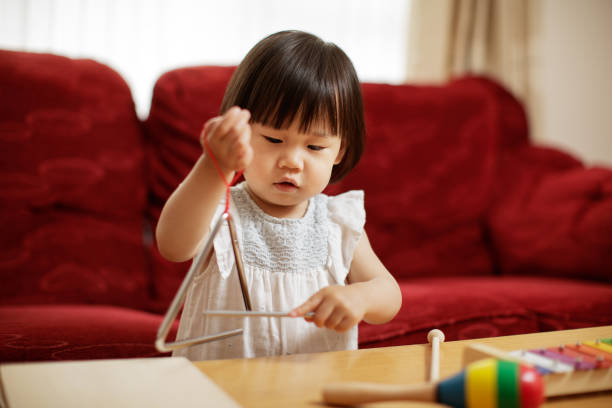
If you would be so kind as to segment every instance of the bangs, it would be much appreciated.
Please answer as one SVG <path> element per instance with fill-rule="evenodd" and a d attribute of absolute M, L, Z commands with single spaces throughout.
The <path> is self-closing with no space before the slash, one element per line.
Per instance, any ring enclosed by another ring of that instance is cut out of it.
<path fill-rule="evenodd" d="M 297 119 L 300 132 L 306 133 L 314 126 L 318 126 L 334 135 L 340 135 L 338 123 L 339 104 L 337 99 L 338 91 L 334 84 L 316 77 L 312 72 L 297 72 L 272 68 L 260 77 L 257 85 L 272 84 L 272 86 L 255 86 L 245 108 L 250 110 L 253 121 L 279 129 L 287 128 Z"/>

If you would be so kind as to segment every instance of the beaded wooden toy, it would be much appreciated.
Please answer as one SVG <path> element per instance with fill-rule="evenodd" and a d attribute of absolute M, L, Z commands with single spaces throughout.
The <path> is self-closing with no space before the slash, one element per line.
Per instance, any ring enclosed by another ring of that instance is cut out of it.
<path fill-rule="evenodd" d="M 464 352 L 464 363 L 468 364 L 486 357 L 490 357 L 529 364 L 540 373 L 545 384 L 545 395 L 549 397 L 612 390 L 612 339 L 600 339 L 600 340 L 529 350 L 503 351 L 487 345 L 475 343 L 467 346 Z"/>
<path fill-rule="evenodd" d="M 403 400 L 437 402 L 453 407 L 478 408 L 491 407 L 534 408 L 539 406 L 544 398 L 543 384 L 537 371 L 531 366 L 514 362 L 490 358 L 470 363 L 462 372 L 445 380 L 414 385 L 400 385 L 365 383 L 348 383 L 330 384 L 323 389 L 323 398 L 326 403 L 341 405 L 353 405 L 381 401 Z"/>

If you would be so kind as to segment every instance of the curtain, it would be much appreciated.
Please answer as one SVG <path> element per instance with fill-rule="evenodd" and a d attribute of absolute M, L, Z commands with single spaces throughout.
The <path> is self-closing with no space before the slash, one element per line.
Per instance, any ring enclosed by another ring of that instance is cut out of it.
<path fill-rule="evenodd" d="M 454 77 L 468 74 L 487 75 L 500 81 L 519 98 L 527 99 L 528 87 L 528 9 L 527 0 L 414 0 L 410 28 L 409 44 L 408 81 L 415 82 L 442 82 Z"/>

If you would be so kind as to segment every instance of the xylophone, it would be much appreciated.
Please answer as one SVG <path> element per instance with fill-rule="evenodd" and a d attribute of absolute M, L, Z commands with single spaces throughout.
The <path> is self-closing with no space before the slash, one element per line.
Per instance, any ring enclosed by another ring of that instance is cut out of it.
<path fill-rule="evenodd" d="M 482 344 L 475 343 L 467 346 L 464 352 L 464 363 L 469 364 L 474 361 L 489 357 L 532 365 L 542 376 L 545 386 L 545 395 L 549 397 L 612 390 L 612 339 L 601 339 L 593 341 L 589 341 L 535 349 L 524 350 L 504 351 Z"/>

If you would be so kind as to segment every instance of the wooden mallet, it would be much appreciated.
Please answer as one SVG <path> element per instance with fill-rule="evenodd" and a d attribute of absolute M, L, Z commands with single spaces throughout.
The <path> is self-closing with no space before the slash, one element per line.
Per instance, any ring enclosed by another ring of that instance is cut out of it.
<path fill-rule="evenodd" d="M 498 360 L 490 358 L 473 362 L 457 375 L 442 381 L 411 385 L 399 385 L 368 383 L 346 383 L 330 384 L 323 389 L 323 398 L 326 403 L 337 405 L 355 405 L 372 402 L 405 400 L 412 401 L 438 402 L 453 407 L 478 408 L 488 407 L 497 408 L 505 407 L 526 408 L 536 408 L 541 404 L 544 398 L 544 392 L 543 383 L 540 376 L 533 367 L 511 361 Z"/>

